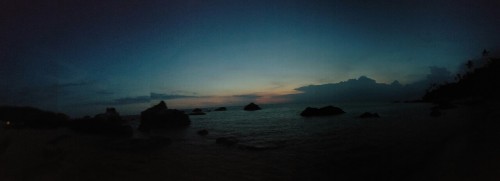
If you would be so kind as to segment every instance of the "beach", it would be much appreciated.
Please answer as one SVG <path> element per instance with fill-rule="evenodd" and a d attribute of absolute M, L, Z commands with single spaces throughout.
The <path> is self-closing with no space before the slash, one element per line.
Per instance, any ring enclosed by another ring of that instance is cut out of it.
<path fill-rule="evenodd" d="M 391 103 L 380 104 L 345 105 L 346 115 L 307 119 L 298 116 L 300 106 L 270 106 L 264 107 L 261 113 L 241 112 L 235 108 L 224 112 L 211 112 L 204 116 L 191 116 L 191 125 L 186 129 L 158 131 L 147 133 L 134 132 L 132 138 L 78 133 L 66 128 L 52 129 L 0 129 L 0 180 L 265 180 L 497 180 L 500 176 L 500 148 L 497 144 L 500 136 L 494 105 L 460 105 L 456 108 L 443 110 L 443 115 L 436 117 L 429 117 L 431 104 L 422 104 Z M 234 137 L 239 140 L 237 144 L 229 146 L 215 143 L 218 137 Z M 368 119 L 360 119 L 355 117 L 364 111 L 377 111 L 382 118 Z M 201 129 L 207 129 L 210 133 L 204 137 L 195 133 Z M 263 119 L 272 115 L 275 122 Z M 230 120 L 238 122 L 231 124 Z"/>

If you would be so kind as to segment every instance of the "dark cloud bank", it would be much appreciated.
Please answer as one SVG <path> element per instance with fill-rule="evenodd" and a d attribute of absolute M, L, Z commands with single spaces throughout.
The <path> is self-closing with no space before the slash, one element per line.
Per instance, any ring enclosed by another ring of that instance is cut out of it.
<path fill-rule="evenodd" d="M 98 102 L 94 104 L 101 105 L 126 105 L 130 104 L 147 103 L 152 101 L 153 100 L 167 100 L 185 98 L 192 98 L 197 96 L 178 95 L 172 94 L 152 93 L 148 96 L 147 96 L 125 97 L 116 99 L 106 102 Z"/>
<path fill-rule="evenodd" d="M 420 99 L 429 88 L 433 85 L 453 80 L 451 74 L 447 69 L 438 67 L 430 67 L 430 72 L 425 79 L 406 85 L 401 84 L 396 80 L 390 84 L 382 83 L 378 83 L 374 80 L 365 76 L 362 76 L 357 79 L 351 79 L 343 82 L 317 85 L 309 85 L 294 89 L 302 93 L 286 95 L 284 97 L 294 102 L 322 102 L 335 101 L 339 102 L 356 101 L 399 101 Z"/>

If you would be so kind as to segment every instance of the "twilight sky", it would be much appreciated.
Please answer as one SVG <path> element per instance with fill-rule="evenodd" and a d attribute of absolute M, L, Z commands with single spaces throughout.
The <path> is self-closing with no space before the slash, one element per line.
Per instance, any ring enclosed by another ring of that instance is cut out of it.
<path fill-rule="evenodd" d="M 118 0 L 27 1 L 23 0 L 0 1 L 0 105 L 27 105 L 49 110 L 65 112 L 72 116 L 92 115 L 110 106 L 116 107 L 121 114 L 136 114 L 158 100 L 165 99 L 169 107 L 184 108 L 226 105 L 239 105 L 254 101 L 261 103 L 271 103 L 291 101 L 289 96 L 282 95 L 300 93 L 300 87 L 334 83 L 365 76 L 379 83 L 390 83 L 396 79 L 403 84 L 410 84 L 426 78 L 430 66 L 443 67 L 454 73 L 465 60 L 477 57 L 484 48 L 496 52 L 500 41 L 498 33 L 500 26 L 500 1 L 451 1 L 366 1 L 333 0 L 329 1 L 293 0 L 280 1 L 266 0 L 238 1 L 171 0 L 155 1 L 132 0 L 125 2 Z"/>

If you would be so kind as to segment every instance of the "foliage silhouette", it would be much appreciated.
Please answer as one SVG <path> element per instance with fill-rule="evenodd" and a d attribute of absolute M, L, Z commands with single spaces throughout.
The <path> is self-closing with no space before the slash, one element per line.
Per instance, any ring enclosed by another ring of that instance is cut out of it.
<path fill-rule="evenodd" d="M 428 90 L 422 98 L 422 101 L 438 103 L 443 103 L 459 99 L 469 98 L 472 97 L 482 99 L 497 100 L 499 99 L 500 83 L 500 59 L 498 58 L 489 57 L 489 52 L 484 49 L 482 58 L 487 63 L 483 66 L 472 69 L 473 67 L 472 61 L 468 61 L 466 65 L 470 70 L 462 76 L 459 76 L 457 82 L 442 84 Z"/>

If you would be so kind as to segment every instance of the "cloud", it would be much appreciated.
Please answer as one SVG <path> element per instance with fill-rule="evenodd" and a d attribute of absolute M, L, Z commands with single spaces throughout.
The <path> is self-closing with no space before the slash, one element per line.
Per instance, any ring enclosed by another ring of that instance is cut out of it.
<path fill-rule="evenodd" d="M 230 98 L 234 98 L 233 101 L 238 102 L 244 103 L 245 102 L 259 102 L 259 100 L 263 97 L 262 95 L 254 94 L 243 94 L 239 95 L 234 95 L 230 96 Z"/>
<path fill-rule="evenodd" d="M 126 97 L 125 97 L 112 100 L 113 101 L 105 102 L 98 102 L 95 104 L 104 105 L 125 105 L 132 104 L 147 103 L 153 100 L 169 100 L 174 99 L 191 98 L 195 98 L 198 96 L 191 96 L 181 95 L 169 94 L 155 93 L 151 93 L 149 94 L 151 95 L 147 96 Z"/>
<path fill-rule="evenodd" d="M 406 100 L 420 99 L 432 83 L 439 83 L 451 80 L 451 74 L 447 69 L 438 67 L 430 67 L 430 74 L 424 79 L 411 84 L 402 85 L 396 80 L 390 84 L 382 83 L 378 83 L 374 80 L 365 76 L 362 76 L 357 79 L 350 79 L 346 81 L 342 81 L 337 83 L 333 83 L 317 85 L 309 85 L 294 89 L 302 93 L 285 95 L 283 97 L 292 101 L 293 102 L 316 102 L 335 101 L 339 102 L 356 101 L 383 101 Z"/>
<path fill-rule="evenodd" d="M 402 90 L 400 84 L 396 83 L 392 84 L 377 83 L 376 81 L 365 76 L 362 76 L 357 79 L 351 79 L 337 83 L 324 84 L 320 85 L 312 85 L 300 87 L 294 90 L 300 91 L 302 93 L 287 95 L 292 101 L 305 102 L 337 101 L 375 101 L 397 99 L 401 98 L 395 95 L 400 95 Z"/>
<path fill-rule="evenodd" d="M 261 97 L 262 96 L 260 96 L 256 94 L 243 94 L 241 95 L 233 95 L 232 97 L 247 99 L 257 99 Z"/>
<path fill-rule="evenodd" d="M 110 95 L 114 94 L 114 92 L 106 90 L 99 90 L 95 92 L 96 94 L 103 95 Z"/>
<path fill-rule="evenodd" d="M 450 81 L 451 76 L 451 72 L 446 69 L 446 68 L 431 66 L 430 68 L 429 66 L 430 72 L 431 73 L 427 75 L 426 80 L 430 81 L 431 82 L 441 82 Z"/>
<path fill-rule="evenodd" d="M 114 99 L 111 103 L 115 105 L 135 104 L 140 103 L 145 103 L 150 101 L 151 99 L 151 97 L 149 96 L 138 96 L 136 97 L 126 97 L 122 98 Z"/>
<path fill-rule="evenodd" d="M 173 99 L 186 98 L 193 98 L 198 96 L 176 95 L 178 94 L 167 94 L 155 93 L 151 93 L 150 95 L 151 99 L 156 100 L 160 100 L 158 99 L 165 100 Z"/>
<path fill-rule="evenodd" d="M 52 86 L 62 88 L 70 87 L 85 86 L 93 84 L 93 81 L 86 81 L 82 80 L 82 81 L 69 82 L 65 83 L 57 83 Z"/>

